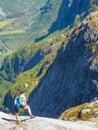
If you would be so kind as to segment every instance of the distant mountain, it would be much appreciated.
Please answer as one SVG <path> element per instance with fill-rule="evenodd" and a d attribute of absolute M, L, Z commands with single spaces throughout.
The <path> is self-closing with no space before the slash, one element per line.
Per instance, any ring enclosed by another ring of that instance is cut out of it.
<path fill-rule="evenodd" d="M 1 0 L 0 3 L 1 17 L 0 30 L 0 44 L 4 44 L 2 48 L 4 49 L 5 45 L 10 49 L 15 50 L 21 46 L 25 44 L 27 44 L 35 40 L 35 39 L 48 33 L 48 29 L 51 27 L 52 23 L 56 20 L 61 2 L 60 0 L 56 1 L 57 0 L 52 1 L 52 0 L 31 0 L 19 0 L 21 1 L 11 0 L 5 1 Z M 1 45 L 0 48 L 1 50 Z M 2 22 L 3 20 L 3 24 Z M 5 49 L 6 51 L 6 48 Z"/>
<path fill-rule="evenodd" d="M 82 0 L 63 0 L 62 3 L 62 4 L 59 11 L 57 20 L 56 21 L 53 25 L 51 29 L 50 30 L 50 31 L 54 31 L 56 29 L 62 29 L 67 26 L 72 26 L 74 23 L 77 16 L 80 20 L 82 19 L 87 15 L 89 14 L 92 4 L 91 6 L 91 0 L 84 0 L 86 1 Z"/>
<path fill-rule="evenodd" d="M 2 57 L 0 57 L 0 65 L 1 65 L 3 60 L 5 57 L 26 44 L 28 44 L 35 41 L 35 39 L 47 34 L 48 33 L 48 29 L 52 26 L 53 22 L 56 20 L 60 6 L 62 1 L 60 0 L 56 1 L 58 0 L 22 0 L 16 1 L 18 0 L 9 0 L 5 1 L 1 0 L 0 3 L 0 53 Z"/>
<path fill-rule="evenodd" d="M 46 36 L 52 33 L 57 30 L 61 30 L 65 28 L 65 27 L 69 27 L 69 28 L 73 26 L 77 23 L 82 21 L 90 12 L 94 12 L 94 11 L 98 10 L 98 0 L 62 0 L 62 3 L 59 10 L 57 19 L 56 20 L 49 29 L 48 32 L 48 34 Z M 38 41 L 45 38 L 45 36 L 43 36 L 41 37 L 35 40 Z"/>
<path fill-rule="evenodd" d="M 7 1 L 0 0 L 0 6 L 2 10 L 6 15 L 7 18 L 15 18 L 19 17 L 24 16 L 27 11 L 28 8 L 32 7 L 32 10 L 37 14 L 39 14 L 40 10 L 41 7 L 45 5 L 46 0 L 39 0 L 41 1 L 37 0 L 36 1 L 32 0 L 13 0 L 15 1 L 11 0 L 7 0 Z"/>
<path fill-rule="evenodd" d="M 1 0 L 0 3 L 0 18 L 2 22 L 2 19 L 4 23 L 1 22 L 0 27 L 0 49 L 6 50 L 9 51 L 9 49 L 15 50 L 16 49 L 20 46 L 30 43 L 32 41 L 38 41 L 40 40 L 51 33 L 59 29 L 60 30 L 68 26 L 72 26 L 73 25 L 75 21 L 80 21 L 87 15 L 91 12 L 97 10 L 98 10 L 98 0 L 84 0 L 86 1 L 78 0 L 79 1 L 73 0 L 62 0 L 64 1 L 58 0 L 38 0 L 34 1 L 30 0 L 20 0 L 22 1 L 11 0 L 5 1 Z M 10 22 L 9 20 L 10 18 Z M 6 47 L 7 45 L 7 49 Z"/>

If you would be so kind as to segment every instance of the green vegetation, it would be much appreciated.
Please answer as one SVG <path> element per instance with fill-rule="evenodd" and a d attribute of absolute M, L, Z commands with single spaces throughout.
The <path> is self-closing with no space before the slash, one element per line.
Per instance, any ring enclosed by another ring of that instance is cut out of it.
<path fill-rule="evenodd" d="M 12 94 L 17 95 L 17 94 L 21 89 L 25 89 L 27 93 L 27 95 L 37 86 L 41 79 L 45 74 L 50 65 L 52 64 L 56 56 L 57 52 L 57 51 L 61 45 L 64 40 L 66 35 L 67 35 L 70 30 L 67 28 L 61 31 L 57 31 L 49 36 L 47 38 L 40 42 L 36 43 L 32 43 L 21 48 L 17 51 L 11 54 L 4 60 L 3 69 L 1 72 L 1 82 L 0 87 L 4 89 L 3 90 L 1 89 L 0 93 L 4 98 L 5 93 L 10 89 Z M 37 64 L 32 68 L 26 71 L 24 71 L 22 72 L 20 67 L 25 67 L 22 65 L 26 63 L 36 55 L 39 50 L 43 54 L 43 58 L 41 60 L 40 59 L 38 64 Z M 24 86 L 27 85 L 27 87 Z M 3 91 L 4 93 L 1 92 Z"/>
<path fill-rule="evenodd" d="M 24 45 L 28 44 L 34 41 L 35 39 L 47 34 L 48 32 L 48 30 L 56 19 L 58 14 L 59 9 L 61 2 L 60 0 L 58 1 L 54 0 L 56 1 L 51 0 L 48 2 L 45 0 L 32 0 L 21 0 L 23 1 L 9 0 L 5 1 L 1 0 L 0 3 L 1 10 L 6 14 L 6 17 L 2 18 L 0 24 L 0 41 L 3 45 L 3 48 L 0 44 L 0 51 L 2 48 L 2 58 L 1 63 L 4 57 L 6 51 L 7 54 L 6 55 L 9 53 L 11 53 L 16 50 L 20 48 Z"/>
<path fill-rule="evenodd" d="M 85 103 L 81 105 L 74 107 L 71 108 L 67 110 L 61 114 L 60 119 L 67 120 L 71 120 L 76 121 L 81 120 L 85 121 L 90 120 L 93 118 L 93 119 L 97 117 L 98 117 L 98 109 L 97 111 L 98 106 L 98 102 L 96 99 L 96 101 L 88 103 Z"/>
<path fill-rule="evenodd" d="M 4 54 L 4 52 L 0 54 L 0 66 L 1 66 L 3 61 L 5 57 L 9 55 L 10 53 L 5 52 Z"/>
<path fill-rule="evenodd" d="M 28 92 L 26 93 L 28 94 L 37 86 L 41 79 L 45 74 L 50 65 L 52 64 L 56 56 L 58 50 L 63 41 L 66 42 L 69 40 L 64 37 L 77 26 L 80 21 L 80 20 L 84 18 L 85 12 L 84 12 L 79 16 L 77 16 L 75 21 L 74 26 L 72 29 L 66 28 L 60 31 L 57 31 L 50 35 L 45 39 L 39 42 L 35 43 L 33 42 L 38 38 L 44 36 L 48 34 L 48 30 L 52 25 L 54 21 L 56 21 L 60 7 L 60 6 L 62 2 L 61 0 L 52 0 L 48 1 L 44 0 L 32 0 L 24 0 L 20 1 L 14 0 L 6 0 L 8 1 L 1 0 L 0 5 L 2 9 L 7 16 L 7 17 L 1 20 L 0 25 L 0 65 L 2 65 L 2 67 L 0 71 L 0 93 L 1 97 L 5 97 L 4 96 L 8 90 L 11 90 L 12 94 L 17 94 L 17 93 L 20 89 L 24 89 Z M 30 68 L 28 64 L 29 62 L 33 62 L 34 58 L 38 53 L 39 54 L 40 60 Z M 93 5 L 92 7 L 97 10 L 97 6 Z M 25 68 L 26 64 L 29 69 Z"/>
<path fill-rule="evenodd" d="M 25 44 L 28 44 L 35 41 L 37 38 L 47 35 L 48 33 L 49 28 L 52 26 L 53 22 L 55 22 L 58 16 L 59 9 L 62 2 L 61 0 L 52 0 L 48 1 L 44 0 L 32 0 L 24 0 L 20 1 L 12 0 L 6 0 L 8 1 L 1 0 L 0 3 L 1 10 L 6 14 L 6 18 L 2 18 L 0 24 L 0 37 L 1 43 L 2 41 L 4 45 L 2 49 L 1 45 L 0 48 L 1 49 L 8 51 L 6 52 L 9 53 L 10 49 L 14 51 L 16 50 Z M 82 12 L 79 17 L 77 17 L 75 22 L 74 25 L 76 26 L 79 21 L 85 17 L 86 12 Z M 94 10 L 97 10 L 97 7 L 96 0 L 92 0 L 92 8 L 94 8 Z M 73 2 L 72 0 L 69 2 Z M 74 12 L 69 11 L 72 13 Z M 73 15 L 71 14 L 72 15 L 67 15 L 69 16 Z"/>
<path fill-rule="evenodd" d="M 75 107 L 71 107 L 73 108 L 67 110 L 63 113 L 61 114 L 60 119 L 66 120 L 67 118 L 67 120 L 74 119 L 76 122 L 76 120 L 80 120 L 78 117 L 78 115 L 81 111 L 87 104 L 83 104 Z"/>
<path fill-rule="evenodd" d="M 9 19 L 2 22 L 0 22 L 0 29 L 1 29 L 15 20 L 14 17 L 13 19 Z"/>
<path fill-rule="evenodd" d="M 91 11 L 95 12 L 94 11 L 98 10 L 98 6 L 94 4 L 93 3 L 91 10 Z"/>
<path fill-rule="evenodd" d="M 90 11 L 93 12 L 97 11 L 98 9 L 98 1 L 96 0 L 91 0 L 92 3 Z"/>
<path fill-rule="evenodd" d="M 7 12 L 11 18 L 11 14 L 13 17 L 13 13 L 14 14 L 20 13 L 25 11 L 23 10 L 25 10 L 27 5 L 33 1 L 31 0 L 26 0 L 18 1 L 16 0 L 12 1 L 14 0 L 10 0 L 4 1 L 5 0 L 0 0 L 0 4 L 6 14 Z"/>
<path fill-rule="evenodd" d="M 0 35 L 13 34 L 22 33 L 26 32 L 23 30 L 15 30 L 11 31 L 4 31 L 0 33 Z"/>

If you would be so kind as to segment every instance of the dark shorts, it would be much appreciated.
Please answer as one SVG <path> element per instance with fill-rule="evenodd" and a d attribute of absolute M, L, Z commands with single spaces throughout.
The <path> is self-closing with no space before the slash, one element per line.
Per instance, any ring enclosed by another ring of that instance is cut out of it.
<path fill-rule="evenodd" d="M 19 106 L 15 105 L 15 112 L 18 113 L 20 112 L 20 108 L 24 108 L 24 106 L 20 105 L 22 106 Z"/>

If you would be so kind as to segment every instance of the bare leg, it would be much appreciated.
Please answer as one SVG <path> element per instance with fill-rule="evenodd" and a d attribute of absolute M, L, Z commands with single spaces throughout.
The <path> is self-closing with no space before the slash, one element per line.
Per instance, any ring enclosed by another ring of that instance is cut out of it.
<path fill-rule="evenodd" d="M 16 120 L 19 120 L 19 113 L 16 113 Z"/>
<path fill-rule="evenodd" d="M 16 113 L 16 123 L 20 123 L 19 117 L 19 113 Z"/>
<path fill-rule="evenodd" d="M 25 109 L 27 109 L 29 114 L 31 118 L 34 118 L 34 114 L 33 116 L 29 105 L 26 105 Z"/>

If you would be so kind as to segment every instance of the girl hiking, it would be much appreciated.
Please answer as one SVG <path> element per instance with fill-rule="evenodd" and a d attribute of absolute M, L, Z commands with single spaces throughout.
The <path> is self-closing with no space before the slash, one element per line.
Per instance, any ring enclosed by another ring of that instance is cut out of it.
<path fill-rule="evenodd" d="M 22 90 L 17 97 L 16 96 L 14 104 L 15 106 L 16 118 L 16 122 L 17 124 L 20 123 L 19 116 L 20 108 L 22 108 L 27 109 L 29 114 L 31 118 L 34 118 L 36 116 L 32 115 L 32 113 L 29 105 L 27 105 L 25 94 L 24 90 L 23 92 Z"/>

